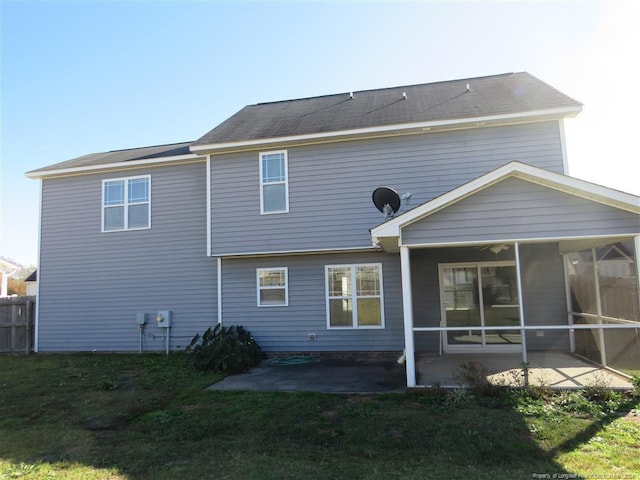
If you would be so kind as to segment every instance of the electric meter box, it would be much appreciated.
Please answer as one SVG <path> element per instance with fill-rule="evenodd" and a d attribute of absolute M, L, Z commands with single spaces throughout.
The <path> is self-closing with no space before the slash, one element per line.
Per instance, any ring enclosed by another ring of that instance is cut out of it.
<path fill-rule="evenodd" d="M 163 328 L 167 328 L 171 326 L 171 311 L 169 310 L 161 310 L 163 311 L 158 311 L 156 318 L 157 324 L 158 327 Z"/>

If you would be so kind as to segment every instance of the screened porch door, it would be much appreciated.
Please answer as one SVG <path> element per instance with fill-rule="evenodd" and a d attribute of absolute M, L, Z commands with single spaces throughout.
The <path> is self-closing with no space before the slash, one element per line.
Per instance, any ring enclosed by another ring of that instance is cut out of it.
<path fill-rule="evenodd" d="M 441 300 L 442 325 L 446 327 L 496 327 L 481 331 L 468 330 L 443 332 L 443 345 L 445 352 L 467 352 L 476 351 L 497 352 L 520 351 L 521 335 L 520 330 L 506 330 L 498 328 L 503 326 L 520 327 L 516 264 L 512 262 L 482 262 L 484 263 L 444 264 L 439 265 Z"/>

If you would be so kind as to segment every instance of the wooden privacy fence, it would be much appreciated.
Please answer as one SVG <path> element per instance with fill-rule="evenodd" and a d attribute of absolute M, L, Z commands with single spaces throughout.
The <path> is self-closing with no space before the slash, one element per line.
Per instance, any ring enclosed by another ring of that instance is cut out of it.
<path fill-rule="evenodd" d="M 35 297 L 31 296 L 0 298 L 0 353 L 11 353 L 20 352 L 28 354 L 32 351 L 34 335 L 34 323 Z"/>

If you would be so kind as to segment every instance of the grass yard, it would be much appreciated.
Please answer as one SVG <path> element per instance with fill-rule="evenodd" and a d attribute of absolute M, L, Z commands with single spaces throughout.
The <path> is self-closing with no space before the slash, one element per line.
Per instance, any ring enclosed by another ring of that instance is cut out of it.
<path fill-rule="evenodd" d="M 548 473 L 550 478 L 640 478 L 640 420 L 635 415 L 639 400 L 617 395 L 592 403 L 575 393 L 565 393 L 550 401 L 512 394 L 506 398 L 476 398 L 466 391 L 445 392 L 437 391 L 373 396 L 313 394 L 211 392 L 202 390 L 218 377 L 190 370 L 186 356 L 67 354 L 63 355 L 0 356 L 0 479 L 273 479 L 532 479 Z"/>

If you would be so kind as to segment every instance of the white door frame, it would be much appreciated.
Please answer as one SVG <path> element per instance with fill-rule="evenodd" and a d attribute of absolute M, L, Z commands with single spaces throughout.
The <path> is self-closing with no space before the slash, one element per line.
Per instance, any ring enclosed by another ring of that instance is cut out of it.
<path fill-rule="evenodd" d="M 479 304 L 483 308 L 484 302 L 482 291 L 481 268 L 488 266 L 508 266 L 516 268 L 516 286 L 518 289 L 518 306 L 521 307 L 522 299 L 519 286 L 520 282 L 519 274 L 516 260 L 508 260 L 506 261 L 478 261 L 443 263 L 438 263 L 438 271 L 441 315 L 440 326 L 446 329 L 446 312 L 444 298 L 444 285 L 443 270 L 447 268 L 476 268 L 478 281 L 478 286 Z M 484 309 L 480 308 L 480 330 L 475 330 L 481 333 L 482 344 L 476 345 L 467 344 L 459 345 L 449 345 L 446 331 L 441 331 L 441 344 L 445 353 L 516 353 L 522 351 L 522 344 L 490 345 L 486 345 L 485 340 L 485 331 L 499 329 L 494 326 L 485 326 Z"/>

